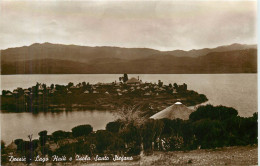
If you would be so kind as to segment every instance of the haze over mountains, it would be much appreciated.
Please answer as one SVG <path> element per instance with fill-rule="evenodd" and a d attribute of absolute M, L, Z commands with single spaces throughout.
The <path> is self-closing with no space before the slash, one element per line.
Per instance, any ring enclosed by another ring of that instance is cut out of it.
<path fill-rule="evenodd" d="M 257 73 L 257 45 L 249 45 L 235 44 L 213 48 L 207 48 L 196 50 L 185 51 L 181 50 L 167 51 L 162 51 L 146 48 L 131 48 L 109 47 L 92 47 L 72 45 L 67 45 L 46 43 L 40 44 L 36 43 L 29 46 L 26 46 L 1 50 L 1 73 L 4 74 L 119 74 L 123 73 L 156 74 L 173 74 L 212 73 Z"/>

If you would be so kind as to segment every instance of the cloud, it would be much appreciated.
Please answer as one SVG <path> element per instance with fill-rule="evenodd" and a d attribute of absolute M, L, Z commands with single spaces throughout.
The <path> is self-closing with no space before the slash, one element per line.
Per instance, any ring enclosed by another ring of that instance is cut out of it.
<path fill-rule="evenodd" d="M 164 50 L 183 49 L 189 49 L 207 47 L 214 47 L 220 45 L 234 43 L 256 43 L 257 39 L 256 34 L 256 1 L 217 1 L 212 2 L 206 1 L 190 1 L 186 2 L 180 1 L 114 1 L 110 2 L 106 1 L 46 1 L 34 2 L 23 1 L 19 2 L 1 1 L 0 29 L 0 45 L 2 49 L 17 46 L 28 45 L 37 42 L 48 42 L 97 46 L 103 46 L 142 47 L 147 47 Z"/>

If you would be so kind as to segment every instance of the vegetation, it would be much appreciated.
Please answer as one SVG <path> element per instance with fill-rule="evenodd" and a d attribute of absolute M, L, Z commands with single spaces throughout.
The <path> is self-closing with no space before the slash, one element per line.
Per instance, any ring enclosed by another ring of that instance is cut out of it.
<path fill-rule="evenodd" d="M 67 138 L 70 138 L 72 134 L 71 132 L 67 132 L 60 130 L 56 131 L 52 133 L 52 138 L 54 142 L 58 142 L 56 141 Z"/>
<path fill-rule="evenodd" d="M 44 146 L 47 140 L 47 131 L 45 130 L 43 131 L 42 131 L 38 133 L 39 137 L 39 139 L 41 146 Z"/>
<path fill-rule="evenodd" d="M 82 125 L 72 128 L 72 135 L 75 137 L 83 136 L 87 136 L 89 134 L 93 131 L 93 127 L 90 125 Z"/>
<path fill-rule="evenodd" d="M 49 155 L 54 154 L 58 155 L 73 156 L 76 154 L 93 156 L 97 155 L 101 156 L 105 155 L 116 155 L 114 154 L 129 156 L 139 155 L 143 150 L 146 155 L 153 153 L 153 151 L 171 151 L 190 150 L 199 148 L 206 149 L 229 146 L 246 145 L 250 145 L 257 144 L 257 112 L 251 117 L 240 117 L 235 109 L 223 106 L 217 106 L 208 105 L 201 106 L 194 112 L 190 114 L 189 120 L 173 119 L 175 120 L 165 119 L 158 120 L 143 118 L 136 118 L 137 115 L 141 116 L 138 108 L 130 109 L 129 114 L 124 114 L 127 109 L 118 110 L 122 112 L 121 118 L 113 122 L 108 123 L 105 130 L 98 130 L 95 133 L 90 125 L 82 125 L 74 127 L 71 132 L 60 131 L 56 131 L 50 135 L 47 135 L 47 131 L 43 131 L 39 132 L 40 140 L 35 140 L 25 141 L 21 139 L 16 139 L 14 143 L 17 145 L 16 155 L 20 156 L 24 155 L 30 158 L 38 154 L 44 154 Z M 6 153 L 6 148 L 2 148 L 2 154 Z M 50 147 L 54 145 L 59 145 L 52 150 Z M 1 147 L 5 147 L 3 142 Z"/>
<path fill-rule="evenodd" d="M 126 73 L 122 77 L 119 78 L 120 82 L 106 83 L 91 84 L 84 82 L 75 85 L 71 82 L 66 85 L 53 84 L 49 86 L 39 83 L 27 89 L 19 88 L 12 91 L 4 90 L 2 91 L 1 100 L 1 110 L 9 112 L 29 112 L 36 113 L 42 111 L 46 112 L 49 111 L 58 111 L 63 110 L 70 111 L 75 109 L 90 110 L 116 110 L 125 106 L 142 106 L 142 112 L 152 115 L 155 113 L 177 101 L 178 99 L 182 99 L 182 103 L 188 106 L 199 104 L 207 101 L 207 97 L 204 95 L 188 89 L 186 84 L 181 85 L 173 84 L 165 85 L 159 79 L 158 83 L 144 83 L 139 80 L 135 83 L 127 84 L 128 77 Z"/>

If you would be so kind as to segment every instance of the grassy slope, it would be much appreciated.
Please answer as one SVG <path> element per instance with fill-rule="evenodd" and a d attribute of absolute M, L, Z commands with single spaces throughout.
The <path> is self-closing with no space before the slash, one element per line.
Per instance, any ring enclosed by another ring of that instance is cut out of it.
<path fill-rule="evenodd" d="M 153 165 L 157 166 L 159 165 L 163 166 L 170 165 L 258 165 L 258 149 L 257 145 L 253 145 L 255 146 L 250 146 L 228 147 L 210 150 L 205 150 L 203 149 L 184 152 L 185 151 L 173 152 L 154 152 L 154 154 L 149 156 L 145 156 L 141 157 L 140 161 L 136 162 L 126 162 L 102 163 L 96 164 L 98 163 L 89 164 L 92 165 L 148 165 Z"/>

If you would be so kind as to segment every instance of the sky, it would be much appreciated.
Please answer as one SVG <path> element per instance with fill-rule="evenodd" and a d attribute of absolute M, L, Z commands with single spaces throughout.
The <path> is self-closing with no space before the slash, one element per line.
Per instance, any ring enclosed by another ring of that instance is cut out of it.
<path fill-rule="evenodd" d="M 110 46 L 127 47 L 131 48 L 136 47 L 142 47 L 157 49 L 162 51 L 181 49 L 185 50 L 205 48 L 210 48 L 222 45 L 226 45 L 234 43 L 253 44 L 257 44 L 257 21 L 257 1 L 153 1 L 70 1 L 20 1 L 0 1 L 0 49 L 4 49 L 12 47 L 28 46 L 34 43 L 42 43 L 46 42 L 64 44 L 71 44 L 89 46 Z"/>

